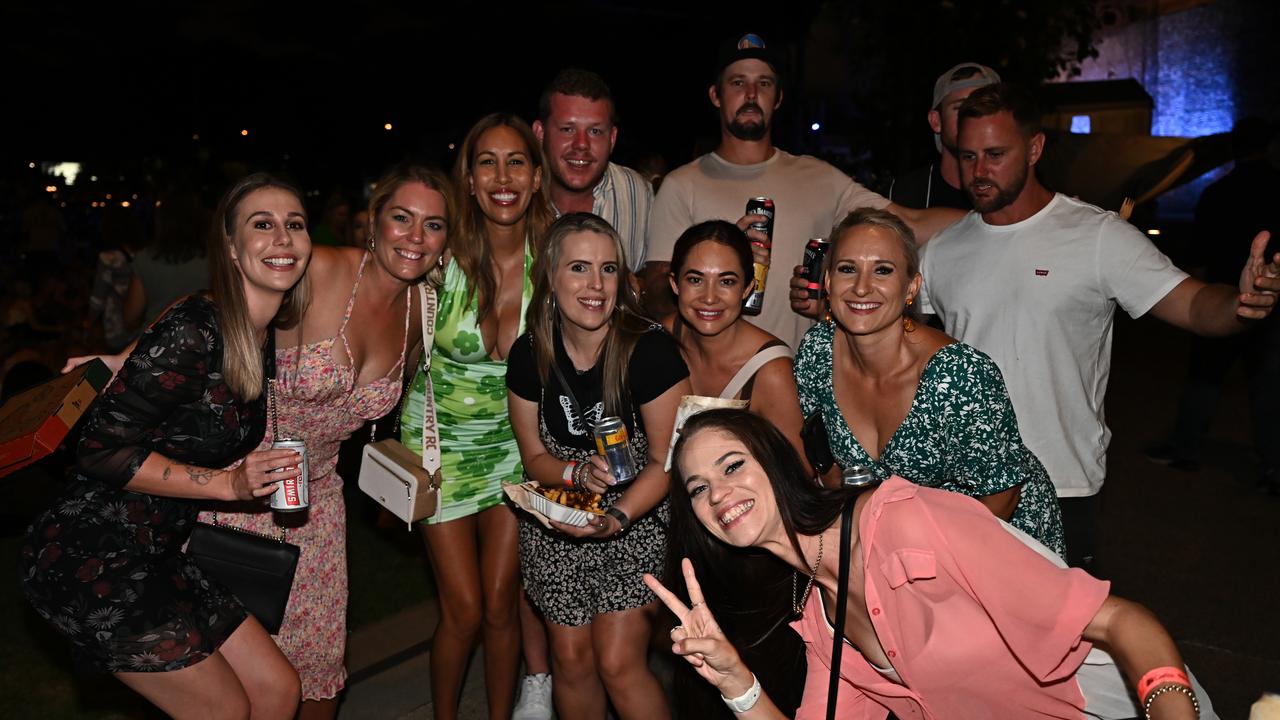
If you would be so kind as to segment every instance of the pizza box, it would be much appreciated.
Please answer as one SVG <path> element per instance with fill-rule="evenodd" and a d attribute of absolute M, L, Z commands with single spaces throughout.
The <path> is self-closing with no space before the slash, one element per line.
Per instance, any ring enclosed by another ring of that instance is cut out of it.
<path fill-rule="evenodd" d="M 112 377 L 110 369 L 98 358 L 68 373 L 13 397 L 0 408 L 0 478 L 53 453 Z"/>

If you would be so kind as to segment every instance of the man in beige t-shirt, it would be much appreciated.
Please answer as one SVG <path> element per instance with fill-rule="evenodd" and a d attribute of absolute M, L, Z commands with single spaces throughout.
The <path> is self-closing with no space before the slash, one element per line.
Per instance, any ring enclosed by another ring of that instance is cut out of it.
<path fill-rule="evenodd" d="M 860 207 L 888 208 L 912 224 L 918 235 L 925 236 L 963 216 L 956 210 L 917 211 L 899 207 L 858 184 L 834 167 L 813 157 L 793 155 L 772 146 L 771 121 L 782 101 L 784 72 L 781 53 L 767 46 L 758 35 L 748 34 L 720 53 L 715 82 L 709 89 L 710 102 L 720 113 L 721 139 L 717 149 L 667 174 L 653 204 L 648 231 L 648 260 L 643 273 L 649 308 L 661 305 L 654 300 L 668 295 L 668 261 L 677 238 L 691 225 L 710 219 L 735 220 L 754 242 L 764 244 L 766 237 L 746 227 L 758 217 L 744 215 L 747 201 L 754 197 L 770 197 L 776 205 L 771 250 L 755 245 L 756 260 L 771 265 L 761 314 L 748 319 L 796 348 L 813 321 L 790 310 L 789 283 L 794 268 L 802 262 L 804 246 L 810 238 L 827 236 L 834 225 L 849 212 Z"/>

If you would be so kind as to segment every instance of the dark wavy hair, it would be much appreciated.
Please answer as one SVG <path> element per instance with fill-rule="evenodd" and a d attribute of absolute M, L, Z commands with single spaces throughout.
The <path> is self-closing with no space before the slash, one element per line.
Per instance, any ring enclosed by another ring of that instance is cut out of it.
<path fill-rule="evenodd" d="M 750 282 L 753 277 L 753 259 L 749 240 L 745 233 L 733 223 L 723 220 L 709 220 L 694 225 L 683 232 L 677 240 L 672 251 L 670 263 L 670 271 L 673 277 L 677 278 L 683 269 L 688 255 L 693 248 L 705 241 L 718 243 L 733 251 L 741 266 L 743 282 Z"/>
<path fill-rule="evenodd" d="M 784 714 L 793 715 L 803 692 L 805 670 L 803 642 L 782 624 L 793 618 L 792 600 L 794 569 L 764 549 L 732 547 L 711 535 L 696 517 L 684 485 L 683 451 L 688 443 L 705 431 L 722 431 L 741 442 L 769 479 L 779 514 L 791 544 L 799 553 L 798 535 L 816 535 L 839 521 L 843 505 L 857 496 L 858 490 L 829 489 L 813 483 L 793 445 L 771 423 L 753 412 L 734 409 L 717 409 L 695 414 L 684 423 L 674 448 L 670 495 L 671 521 L 668 536 L 666 583 L 678 596 L 688 599 L 679 560 L 687 556 L 693 564 L 706 601 L 724 631 Z M 721 717 L 724 706 L 714 692 L 711 696 L 699 689 L 707 684 L 689 673 L 677 671 L 677 704 L 685 717 Z"/>

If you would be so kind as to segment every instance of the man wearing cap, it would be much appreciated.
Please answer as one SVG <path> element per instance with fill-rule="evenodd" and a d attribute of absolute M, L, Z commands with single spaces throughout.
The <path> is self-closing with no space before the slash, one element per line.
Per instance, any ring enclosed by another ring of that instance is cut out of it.
<path fill-rule="evenodd" d="M 1173 325 L 1201 335 L 1230 335 L 1269 315 L 1280 289 L 1280 253 L 1267 264 L 1265 231 L 1255 238 L 1237 286 L 1204 283 L 1183 273 L 1140 232 L 1114 214 L 1044 188 L 1033 172 L 1045 146 L 1038 113 L 1025 93 L 1002 82 L 975 90 L 959 107 L 958 156 L 963 187 L 975 210 L 932 240 L 923 252 L 921 306 L 940 317 L 948 334 L 988 354 L 1002 370 L 1024 442 L 1045 465 L 1061 499 L 1069 564 L 1088 566 L 1096 552 L 1099 494 L 1104 482 L 1110 433 L 1104 421 L 1103 404 L 1109 373 L 1114 314 L 1117 304 L 1135 318 L 1148 313 Z"/>
<path fill-rule="evenodd" d="M 645 243 L 653 191 L 649 182 L 636 171 L 609 161 L 617 140 L 616 111 L 609 87 L 597 73 L 569 67 L 561 71 L 543 91 L 533 129 L 543 149 L 550 171 L 550 196 L 557 215 L 575 212 L 592 212 L 609 222 L 621 236 L 628 266 L 638 271 L 645 263 Z"/>
<path fill-rule="evenodd" d="M 785 75 L 782 56 L 756 35 L 747 34 L 721 52 L 714 84 L 709 89 L 710 102 L 719 112 L 721 135 L 717 149 L 673 171 L 665 178 L 653 205 L 648 238 L 649 263 L 645 269 L 645 286 L 650 298 L 669 292 L 666 279 L 671 252 L 677 238 L 691 225 L 710 219 L 734 220 L 745 230 L 756 217 L 743 215 L 748 199 L 762 196 L 772 198 L 776 206 L 771 252 L 764 234 L 749 229 L 757 262 L 771 264 L 774 270 L 766 284 L 762 313 L 749 320 L 796 348 L 813 321 L 790 310 L 788 283 L 794 268 L 802 263 L 804 246 L 811 237 L 825 237 L 837 220 L 858 207 L 888 208 L 908 221 L 922 239 L 961 216 L 952 210 L 914 211 L 890 203 L 887 199 L 862 187 L 832 165 L 811 157 L 793 155 L 772 145 L 771 122 L 783 99 Z"/>
<path fill-rule="evenodd" d="M 978 88 L 1000 82 L 1000 76 L 992 69 L 976 63 L 960 63 L 942 74 L 935 83 L 931 108 L 926 118 L 934 134 L 935 146 L 940 155 L 938 160 L 896 178 L 889 188 L 889 198 L 894 202 L 909 208 L 949 207 L 967 211 L 973 207 L 961 189 L 959 166 L 957 158 L 957 112 L 962 101 Z"/>

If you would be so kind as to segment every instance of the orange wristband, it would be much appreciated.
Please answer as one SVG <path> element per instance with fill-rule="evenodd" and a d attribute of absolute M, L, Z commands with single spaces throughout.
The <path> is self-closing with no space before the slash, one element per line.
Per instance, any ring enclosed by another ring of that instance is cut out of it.
<path fill-rule="evenodd" d="M 1137 695 L 1144 703 L 1150 692 L 1158 686 L 1167 683 L 1177 684 L 1190 688 L 1191 684 L 1187 675 L 1183 669 L 1170 666 L 1156 667 L 1144 674 L 1137 684 Z"/>

